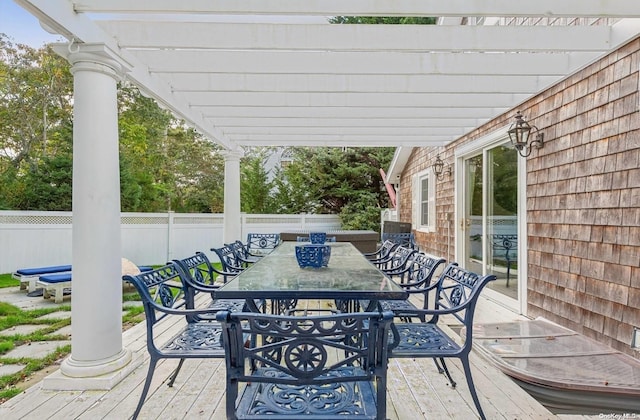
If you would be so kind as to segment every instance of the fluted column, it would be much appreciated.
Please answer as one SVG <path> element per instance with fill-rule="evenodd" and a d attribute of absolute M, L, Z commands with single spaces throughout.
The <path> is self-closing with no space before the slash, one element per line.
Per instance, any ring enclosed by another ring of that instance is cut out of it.
<path fill-rule="evenodd" d="M 223 239 L 224 243 L 231 243 L 237 240 L 242 240 L 241 235 L 241 211 L 240 188 L 240 159 L 244 154 L 240 151 L 224 151 L 223 155 L 225 159 L 224 186 L 224 218 Z"/>
<path fill-rule="evenodd" d="M 109 389 L 126 374 L 124 367 L 130 364 L 132 353 L 122 347 L 122 318 L 121 241 L 117 87 L 123 68 L 96 45 L 85 48 L 81 45 L 62 54 L 71 62 L 74 79 L 73 173 L 72 272 L 71 320 L 72 338 L 71 355 L 62 362 L 60 372 L 49 377 L 43 383 L 44 387 L 52 389 Z"/>

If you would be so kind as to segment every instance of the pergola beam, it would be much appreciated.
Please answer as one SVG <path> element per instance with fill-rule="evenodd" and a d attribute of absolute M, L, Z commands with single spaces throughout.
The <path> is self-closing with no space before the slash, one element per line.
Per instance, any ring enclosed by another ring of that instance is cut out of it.
<path fill-rule="evenodd" d="M 400 147 L 404 146 L 417 147 L 440 146 L 445 145 L 460 136 L 434 135 L 415 135 L 411 136 L 383 135 L 306 135 L 302 136 L 298 135 L 238 135 L 234 137 L 234 141 L 238 141 L 247 146 L 271 146 L 275 144 L 282 146 L 292 147 L 299 146 L 310 146 L 319 147 L 323 146 L 336 147 L 362 147 L 364 143 L 369 147 Z"/>
<path fill-rule="evenodd" d="M 450 26 L 424 25 L 375 25 L 285 24 L 178 22 L 118 21 L 102 21 L 98 24 L 118 39 L 120 47 L 134 49 L 161 48 L 217 50 L 348 51 L 393 51 L 397 52 L 474 51 L 607 51 L 613 42 L 611 28 L 607 26 Z"/>
<path fill-rule="evenodd" d="M 640 11 L 635 1 L 569 0 L 547 0 L 525 1 L 503 0 L 373 0 L 280 0 L 276 2 L 268 2 L 261 0 L 214 1 L 206 0 L 184 0 L 179 2 L 174 0 L 111 0 L 107 2 L 98 0 L 72 1 L 75 10 L 79 12 L 104 13 L 130 13 L 240 15 L 263 15 L 354 16 L 449 16 L 528 17 L 532 16 L 547 17 L 640 17 Z"/>
<path fill-rule="evenodd" d="M 360 128 L 372 127 L 389 128 L 397 127 L 420 128 L 428 127 L 435 128 L 460 127 L 476 127 L 482 124 L 486 120 L 475 118 L 460 118 L 456 119 L 450 118 L 446 119 L 440 118 L 425 118 L 421 119 L 413 118 L 331 118 L 325 117 L 293 118 L 283 117 L 279 118 L 259 117 L 250 118 L 230 117 L 218 117 L 215 120 L 218 125 L 225 127 L 225 132 L 236 132 L 236 128 L 265 128 L 269 127 L 282 128 L 296 127 L 313 128 L 325 128 L 329 127 L 342 128 L 347 128 L 351 127 Z"/>
<path fill-rule="evenodd" d="M 306 74 L 288 74 L 284 76 L 277 74 L 180 73 L 166 77 L 174 92 L 317 92 L 367 92 L 390 93 L 396 92 L 431 93 L 497 93 L 501 92 L 530 93 L 539 91 L 556 81 L 559 76 L 523 75 L 451 75 L 447 74 L 401 75 L 394 74 L 384 75 L 350 74 L 340 75 Z"/>
<path fill-rule="evenodd" d="M 428 106 L 422 107 L 401 108 L 380 106 L 381 107 L 320 107 L 316 106 L 300 107 L 279 107 L 275 106 L 267 107 L 243 106 L 193 106 L 195 110 L 201 111 L 205 118 L 214 119 L 228 117 L 251 118 L 275 118 L 280 117 L 309 119 L 316 118 L 368 118 L 372 119 L 393 118 L 447 119 L 472 118 L 488 119 L 507 111 L 509 107 L 495 107 L 473 108 L 462 106 L 454 108 L 444 108 L 435 103 Z"/>
<path fill-rule="evenodd" d="M 132 52 L 142 61 L 147 63 L 152 73 L 199 73 L 262 74 L 319 74 L 332 75 L 355 74 L 398 74 L 413 75 L 436 74 L 469 75 L 548 75 L 563 76 L 598 57 L 597 53 L 421 53 L 372 52 L 368 53 L 350 52 L 312 52 L 254 51 L 250 53 L 243 51 L 188 51 L 182 50 L 171 52 L 172 61 L 168 62 L 166 54 L 160 50 L 143 50 Z"/>
<path fill-rule="evenodd" d="M 194 92 L 189 95 L 192 106 L 208 105 L 217 106 L 275 106 L 298 107 L 310 106 L 379 107 L 416 107 L 433 106 L 450 107 L 463 106 L 471 108 L 498 107 L 507 107 L 512 106 L 528 98 L 529 94 L 498 93 L 490 94 L 414 93 L 390 93 L 383 95 L 375 93 L 289 93 L 271 92 L 267 93 L 245 92 L 234 93 L 230 92 Z"/>

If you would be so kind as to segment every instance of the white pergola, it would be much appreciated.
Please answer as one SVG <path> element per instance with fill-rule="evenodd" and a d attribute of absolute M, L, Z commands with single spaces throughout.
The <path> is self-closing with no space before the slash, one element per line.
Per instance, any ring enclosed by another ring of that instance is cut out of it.
<path fill-rule="evenodd" d="M 121 342 L 120 237 L 116 81 L 126 79 L 225 150 L 225 214 L 239 214 L 239 159 L 245 146 L 380 146 L 413 147 L 443 146 L 514 107 L 640 34 L 640 3 L 636 0 L 373 0 L 229 0 L 14 0 L 39 19 L 45 28 L 64 36 L 70 43 L 54 47 L 71 62 L 74 76 L 74 146 L 72 354 L 44 386 L 61 389 L 103 388 L 110 387 L 137 364 Z M 439 25 L 330 25 L 328 16 L 439 16 Z M 233 217 L 225 222 L 225 241 L 238 239 L 239 230 Z"/>

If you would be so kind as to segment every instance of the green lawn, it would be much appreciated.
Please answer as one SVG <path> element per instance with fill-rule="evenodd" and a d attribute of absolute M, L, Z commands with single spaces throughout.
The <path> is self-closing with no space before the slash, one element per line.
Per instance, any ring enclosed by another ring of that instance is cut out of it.
<path fill-rule="evenodd" d="M 40 329 L 32 333 L 0 336 L 0 364 L 4 365 L 11 364 L 22 364 L 26 366 L 15 374 L 0 376 L 0 403 L 24 391 L 20 387 L 20 383 L 33 374 L 60 360 L 70 353 L 71 345 L 62 345 L 52 354 L 40 359 L 36 359 L 27 357 L 18 359 L 5 357 L 8 352 L 17 347 L 26 343 L 41 341 L 62 341 L 69 340 L 69 336 L 56 334 L 59 329 L 71 324 L 71 318 L 57 319 L 36 319 L 46 314 L 59 311 L 70 311 L 72 307 L 68 304 L 50 308 L 31 310 L 23 310 L 6 302 L 0 302 L 0 331 L 20 325 L 42 325 Z M 126 312 L 123 316 L 123 329 L 128 328 L 145 319 L 142 306 L 126 307 Z M 0 274 L 0 288 L 19 286 L 19 281 L 12 278 L 10 274 Z M 135 301 L 140 299 L 138 293 L 127 287 L 123 293 L 123 301 Z"/>

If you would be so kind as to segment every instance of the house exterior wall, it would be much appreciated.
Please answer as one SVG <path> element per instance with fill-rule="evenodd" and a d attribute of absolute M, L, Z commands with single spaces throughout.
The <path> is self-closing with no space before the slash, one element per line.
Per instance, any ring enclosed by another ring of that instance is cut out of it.
<path fill-rule="evenodd" d="M 545 136 L 544 148 L 535 150 L 527 159 L 526 186 L 528 279 L 527 284 L 528 313 L 530 317 L 542 316 L 635 357 L 640 357 L 640 352 L 630 349 L 633 327 L 640 326 L 640 40 L 635 40 L 517 107 L 531 124 L 539 127 Z M 437 154 L 448 164 L 453 163 L 455 149 L 511 123 L 516 108 L 441 149 L 415 149 L 405 167 L 400 184 L 401 221 L 412 221 L 411 176 L 432 165 Z M 445 256 L 453 261 L 455 228 L 452 221 L 454 212 L 454 176 L 437 182 L 436 211 L 437 228 L 435 233 L 416 233 L 416 239 L 423 250 Z"/>

